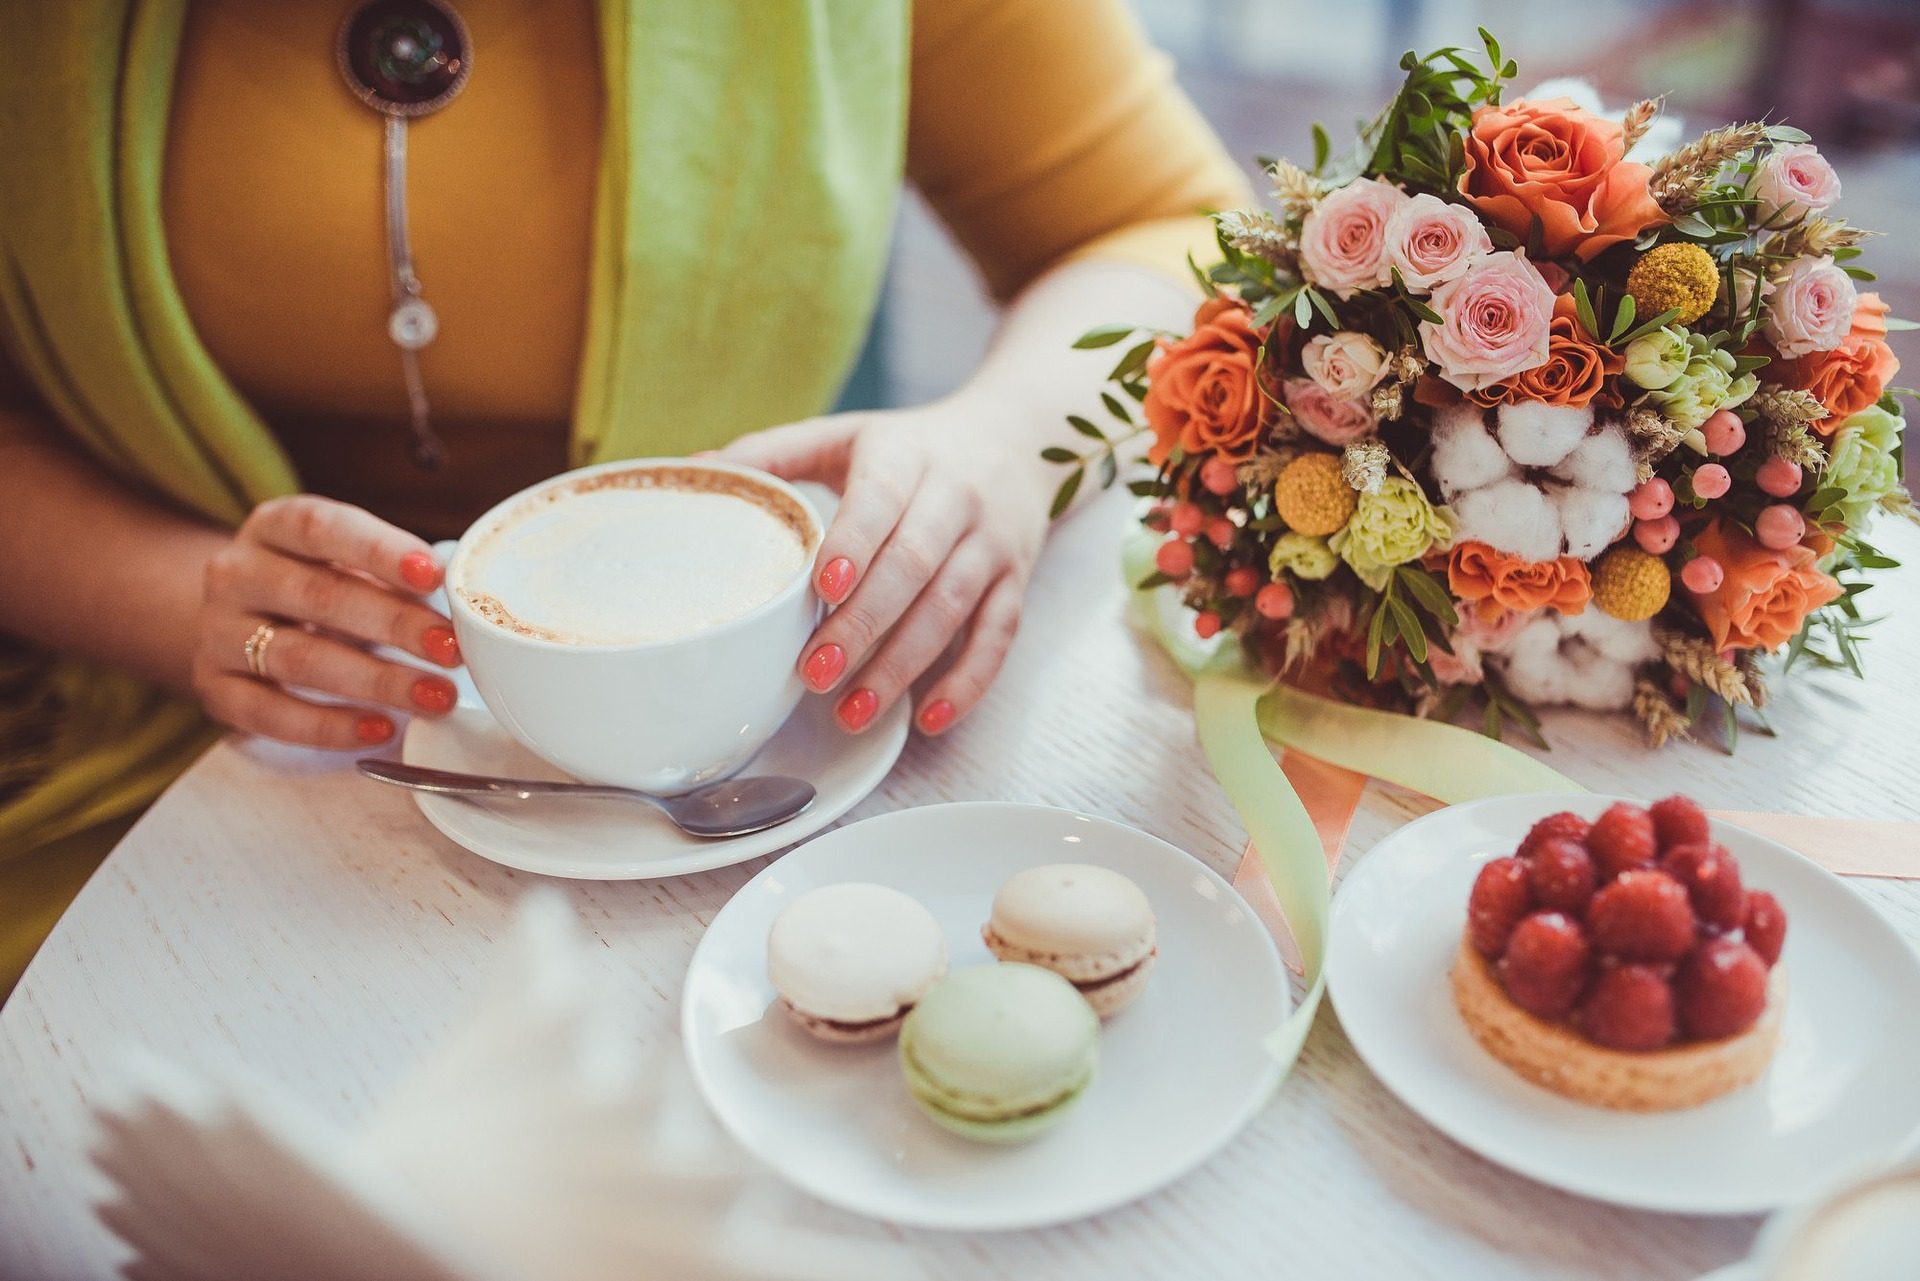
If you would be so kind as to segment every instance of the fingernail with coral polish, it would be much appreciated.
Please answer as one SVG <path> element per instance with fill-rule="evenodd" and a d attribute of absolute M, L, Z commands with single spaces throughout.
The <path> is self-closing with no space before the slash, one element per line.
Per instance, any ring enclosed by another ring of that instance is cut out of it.
<path fill-rule="evenodd" d="M 844 600 L 853 585 L 853 564 L 847 557 L 836 557 L 821 568 L 816 579 L 819 594 L 830 603 L 837 604 Z"/>
<path fill-rule="evenodd" d="M 425 629 L 422 635 L 422 649 L 428 657 L 444 666 L 450 667 L 459 666 L 462 660 L 456 636 L 452 628 L 436 625 Z"/>
<path fill-rule="evenodd" d="M 956 708 L 951 701 L 944 699 L 937 699 L 927 705 L 920 712 L 918 720 L 919 726 L 923 733 L 933 735 L 941 733 L 952 724 L 956 713 Z"/>
<path fill-rule="evenodd" d="M 803 680 L 816 692 L 825 692 L 833 686 L 843 672 L 846 662 L 846 653 L 841 645 L 829 643 L 816 648 L 803 664 Z"/>
<path fill-rule="evenodd" d="M 843 726 L 850 731 L 857 731 L 865 727 L 877 710 L 878 700 L 873 690 L 863 688 L 852 691 L 840 704 L 836 713 Z"/>
<path fill-rule="evenodd" d="M 401 558 L 400 567 L 401 576 L 408 585 L 420 592 L 429 592 L 440 584 L 440 567 L 430 553 L 416 550 L 407 553 Z"/>
<path fill-rule="evenodd" d="M 371 745 L 384 743 L 392 737 L 394 730 L 393 723 L 384 716 L 370 714 L 359 717 L 355 725 L 356 736 L 361 742 Z"/>
<path fill-rule="evenodd" d="M 432 713 L 444 713 L 451 710 L 457 698 L 457 692 L 453 684 L 443 678 L 432 676 L 423 676 L 414 682 L 410 691 L 412 700 L 419 708 Z"/>

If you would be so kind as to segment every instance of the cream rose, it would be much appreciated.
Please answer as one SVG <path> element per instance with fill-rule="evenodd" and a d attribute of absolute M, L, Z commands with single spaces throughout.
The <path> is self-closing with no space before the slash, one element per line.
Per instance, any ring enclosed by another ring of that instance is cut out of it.
<path fill-rule="evenodd" d="M 1792 360 L 1813 352 L 1833 351 L 1846 338 L 1852 326 L 1857 295 L 1853 280 L 1829 257 L 1796 259 L 1767 293 L 1764 334 L 1783 358 Z"/>
<path fill-rule="evenodd" d="M 1441 378 L 1463 391 L 1473 391 L 1536 367 L 1547 361 L 1555 296 L 1540 272 L 1519 252 L 1499 252 L 1485 256 L 1463 276 L 1434 290 L 1430 305 L 1442 318 L 1440 323 L 1420 322 L 1423 350 L 1438 367 Z"/>
<path fill-rule="evenodd" d="M 1812 144 L 1801 143 L 1777 146 L 1757 165 L 1748 192 L 1757 200 L 1762 221 L 1771 221 L 1783 213 L 1792 220 L 1827 210 L 1841 195 L 1840 180 L 1831 166 Z"/>
<path fill-rule="evenodd" d="M 1362 398 L 1378 384 L 1386 368 L 1386 352 L 1370 336 L 1352 331 L 1342 331 L 1332 335 L 1322 335 L 1312 338 L 1301 351 L 1301 362 L 1308 375 L 1333 397 Z"/>
<path fill-rule="evenodd" d="M 1494 251 L 1489 235 L 1473 208 L 1444 201 L 1428 193 L 1419 193 L 1396 209 L 1385 228 L 1385 253 L 1390 268 L 1397 268 L 1408 292 L 1421 295 L 1464 274 L 1477 259 Z"/>
<path fill-rule="evenodd" d="M 1382 179 L 1357 179 L 1323 197 L 1306 215 L 1301 226 L 1300 258 L 1306 279 L 1345 300 L 1359 290 L 1383 286 L 1389 282 L 1384 251 L 1386 222 L 1409 198 L 1398 188 Z"/>

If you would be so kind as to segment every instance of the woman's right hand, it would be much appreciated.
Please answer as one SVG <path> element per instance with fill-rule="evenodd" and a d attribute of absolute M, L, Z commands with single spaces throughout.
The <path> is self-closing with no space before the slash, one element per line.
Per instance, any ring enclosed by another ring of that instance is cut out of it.
<path fill-rule="evenodd" d="M 290 686 L 364 703 L 435 715 L 450 712 L 458 696 L 451 680 L 370 654 L 369 646 L 388 645 L 446 667 L 458 666 L 461 658 L 449 620 L 420 599 L 440 584 L 441 569 L 426 542 L 358 508 L 311 494 L 269 500 L 258 507 L 207 565 L 192 666 L 192 685 L 211 717 L 236 729 L 315 747 L 347 749 L 384 743 L 395 733 L 392 718 L 364 707 L 323 705 L 288 692 Z M 247 642 L 264 623 L 275 629 L 264 653 L 264 677 L 248 670 Z"/>

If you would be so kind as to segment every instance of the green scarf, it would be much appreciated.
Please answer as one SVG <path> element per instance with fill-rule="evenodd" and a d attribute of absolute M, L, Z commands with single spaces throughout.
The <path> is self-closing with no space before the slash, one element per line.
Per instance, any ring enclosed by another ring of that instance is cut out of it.
<path fill-rule="evenodd" d="M 728 4 L 699 0 L 601 0 L 599 32 L 607 94 L 586 341 L 580 367 L 571 455 L 575 463 L 709 448 L 753 429 L 822 412 L 851 362 L 876 298 L 904 156 L 908 31 L 907 0 L 791 0 L 778 4 Z M 172 278 L 159 211 L 170 98 L 186 0 L 67 0 L 0 5 L 0 338 L 64 429 L 106 465 L 158 498 L 230 526 L 261 500 L 299 488 L 284 452 L 201 346 Z M 15 647 L 0 652 L 0 862 L 146 804 L 209 740 L 194 708 L 125 676 Z"/>

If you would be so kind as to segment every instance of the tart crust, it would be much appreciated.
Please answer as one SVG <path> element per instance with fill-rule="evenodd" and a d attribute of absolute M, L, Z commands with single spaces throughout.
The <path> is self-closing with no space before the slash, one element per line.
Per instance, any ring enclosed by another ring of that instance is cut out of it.
<path fill-rule="evenodd" d="M 1777 1046 L 1786 994 L 1784 968 L 1776 964 L 1769 973 L 1766 1007 L 1753 1025 L 1733 1037 L 1707 1042 L 1693 1042 L 1649 1052 L 1619 1051 L 1596 1045 L 1568 1026 L 1541 1019 L 1515 1004 L 1500 984 L 1492 966 L 1464 935 L 1450 973 L 1453 998 L 1470 1031 L 1483 1048 L 1520 1076 L 1578 1102 L 1627 1111 L 1660 1111 L 1694 1107 L 1751 1083 L 1765 1073 Z"/>

